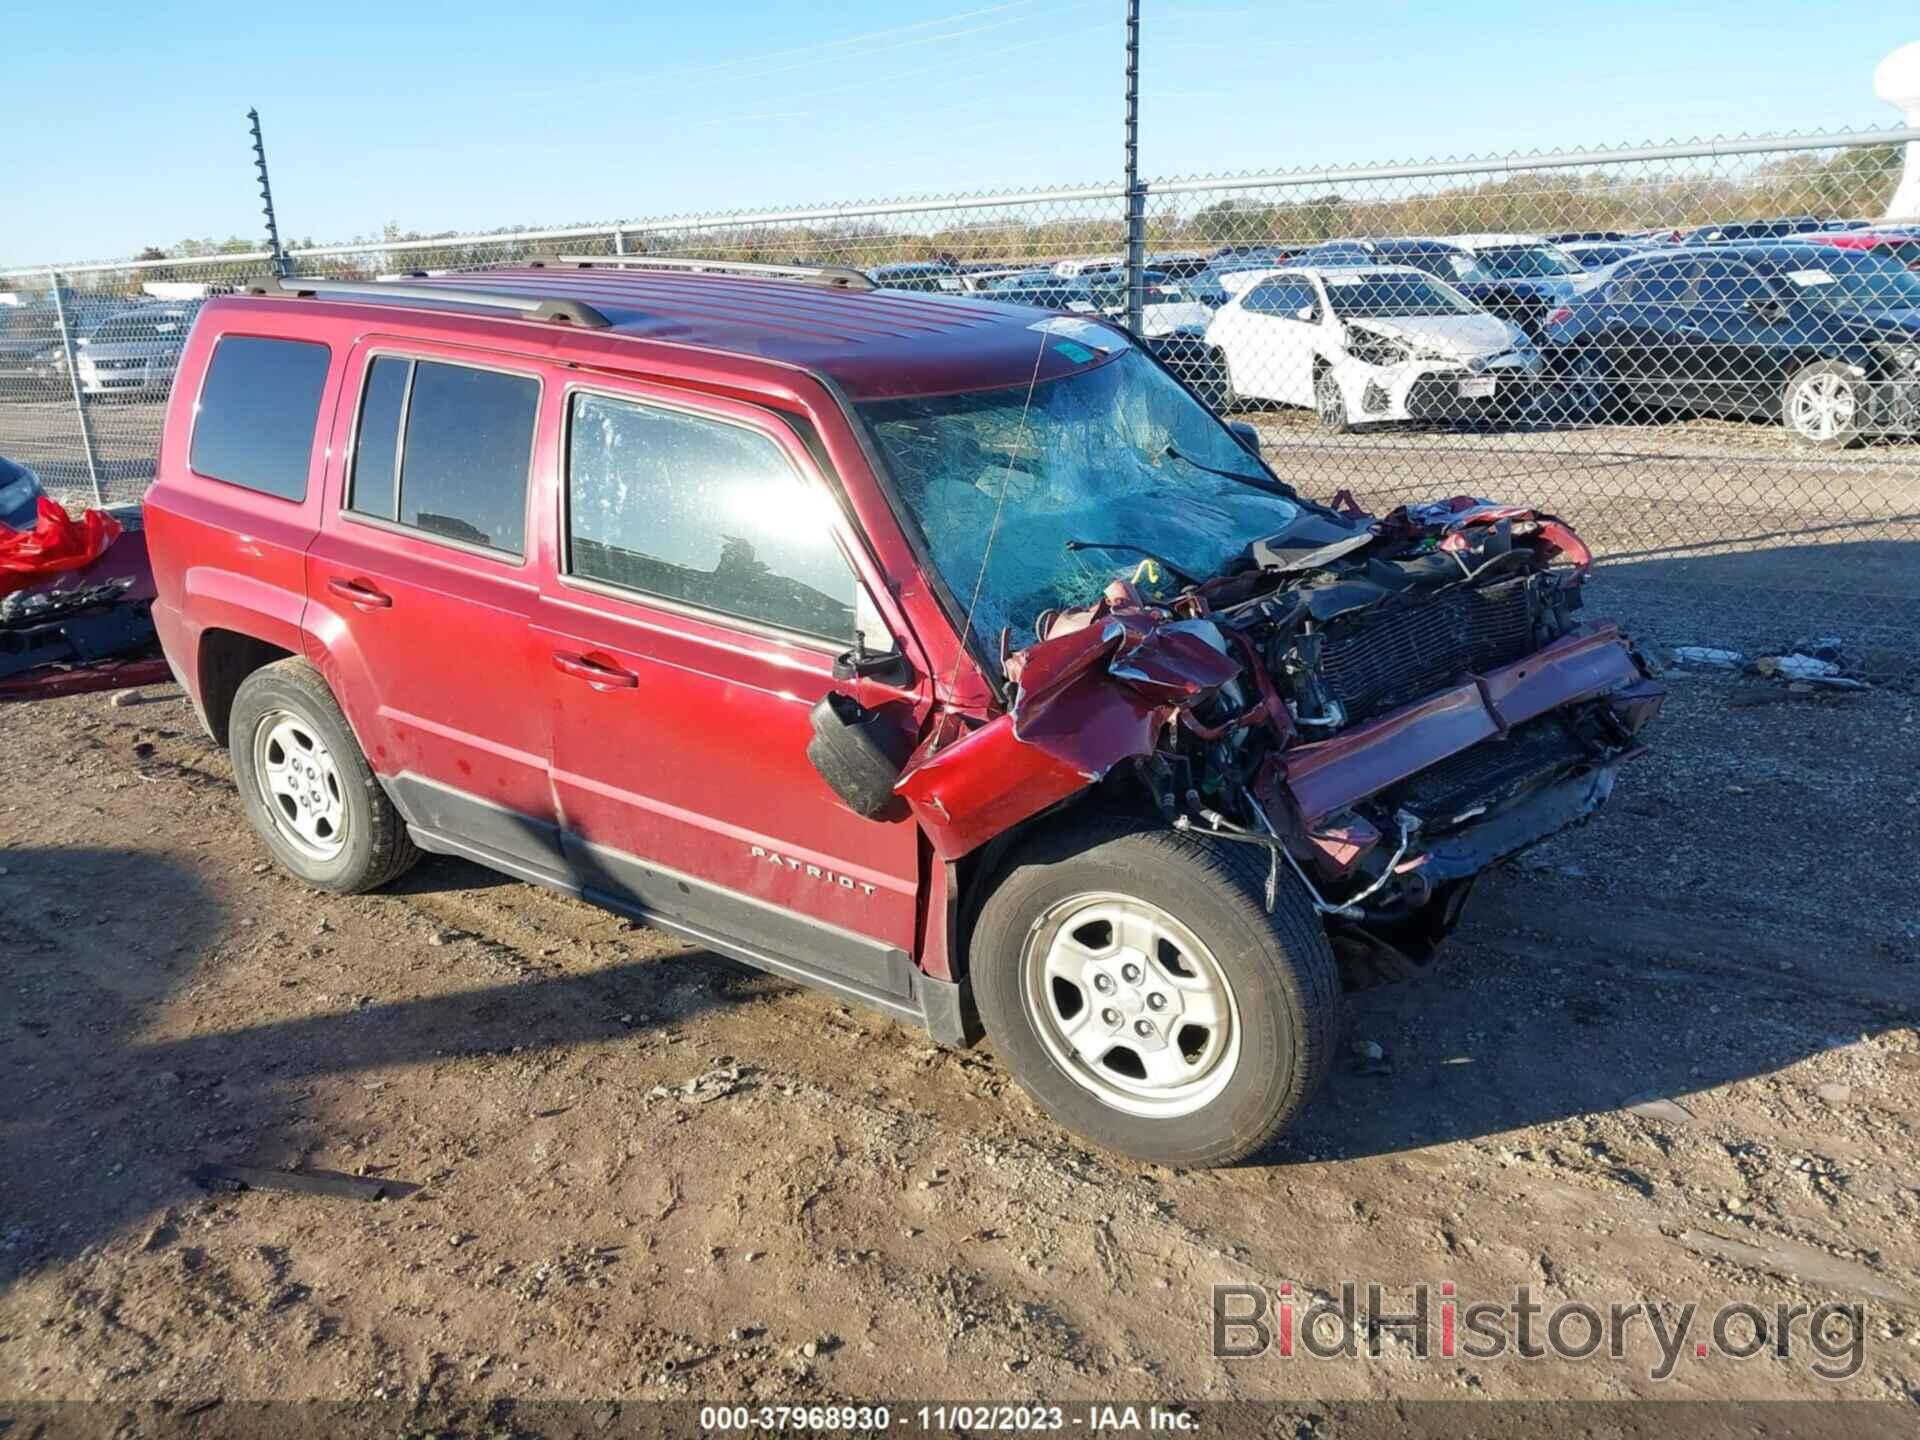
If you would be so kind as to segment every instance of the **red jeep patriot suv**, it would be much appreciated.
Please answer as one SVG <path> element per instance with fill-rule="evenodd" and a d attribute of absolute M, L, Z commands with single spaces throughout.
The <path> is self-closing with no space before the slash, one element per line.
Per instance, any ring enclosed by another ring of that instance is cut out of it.
<path fill-rule="evenodd" d="M 1067 1126 L 1104 1145 L 1175 1165 L 1220 1164 L 1256 1150 L 1296 1116 L 1326 1068 L 1338 1034 L 1339 958 L 1405 971 L 1448 933 L 1478 872 L 1598 808 L 1663 695 L 1612 625 L 1576 620 L 1589 552 L 1551 515 L 1462 497 L 1374 516 L 1301 498 L 1263 465 L 1251 430 L 1224 425 L 1117 327 L 983 300 L 886 292 L 855 272 L 659 261 L 562 263 L 382 283 L 287 280 L 205 305 L 182 358 L 146 514 L 164 651 L 214 739 L 229 746 L 243 806 L 275 859 L 311 885 L 351 893 L 392 881 L 424 850 L 455 854 L 635 916 L 732 957 L 914 1020 L 948 1044 L 985 1032 L 1030 1093 Z"/>

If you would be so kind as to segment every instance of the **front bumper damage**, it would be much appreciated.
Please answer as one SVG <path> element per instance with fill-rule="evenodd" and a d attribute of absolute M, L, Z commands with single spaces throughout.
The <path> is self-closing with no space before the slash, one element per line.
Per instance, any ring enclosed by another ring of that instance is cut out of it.
<path fill-rule="evenodd" d="M 1353 423 L 1472 421 L 1513 420 L 1525 414 L 1537 396 L 1545 365 L 1539 351 L 1518 350 L 1471 362 L 1423 356 L 1385 366 L 1369 364 L 1348 356 L 1332 366 Z"/>
<path fill-rule="evenodd" d="M 1274 880 L 1290 869 L 1338 939 L 1365 931 L 1371 945 L 1405 957 L 1428 947 L 1453 924 L 1466 888 L 1479 872 L 1590 816 L 1605 802 L 1666 692 L 1612 623 L 1567 621 L 1591 556 L 1564 523 L 1525 509 L 1460 498 L 1369 523 L 1387 549 L 1417 571 L 1431 555 L 1449 556 L 1469 581 L 1374 601 L 1354 592 L 1381 563 L 1344 546 L 1353 570 L 1303 579 L 1297 567 L 1270 593 L 1251 572 L 1188 589 L 1169 607 L 1146 604 L 1122 581 L 1091 609 L 1050 618 L 1044 638 L 1006 661 L 1016 691 L 1009 710 L 980 724 L 942 715 L 896 783 L 941 860 L 952 861 L 1094 786 L 1123 790 L 1152 804 L 1169 824 L 1269 850 Z M 1506 644 L 1500 663 L 1460 668 L 1409 700 L 1395 682 Z M 1491 539 L 1509 529 L 1524 536 L 1531 570 L 1499 569 Z M 1301 615 L 1317 605 L 1329 619 L 1316 633 L 1299 634 Z M 1258 606 L 1285 617 L 1263 632 L 1243 619 Z M 1398 654 L 1391 674 L 1368 658 L 1373 648 Z"/>

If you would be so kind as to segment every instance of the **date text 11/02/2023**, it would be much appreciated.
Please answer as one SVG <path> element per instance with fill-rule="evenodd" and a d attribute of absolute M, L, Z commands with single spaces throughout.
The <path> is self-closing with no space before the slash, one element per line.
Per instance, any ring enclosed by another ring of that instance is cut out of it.
<path fill-rule="evenodd" d="M 1185 1433 L 1199 1428 L 1199 1416 L 1180 1406 L 1093 1403 L 1075 1405 L 930 1403 L 904 1406 L 819 1403 L 803 1405 L 705 1405 L 699 1409 L 699 1428 L 710 1433 L 803 1430 L 869 1433 L 897 1429 L 915 1433 L 992 1432 L 1076 1432 L 1101 1435 L 1134 1432 Z"/>

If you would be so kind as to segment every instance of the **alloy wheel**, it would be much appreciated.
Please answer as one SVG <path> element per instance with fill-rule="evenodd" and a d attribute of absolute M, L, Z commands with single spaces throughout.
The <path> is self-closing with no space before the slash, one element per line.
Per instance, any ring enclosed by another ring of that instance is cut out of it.
<path fill-rule="evenodd" d="M 1137 1116 L 1168 1119 L 1197 1112 L 1218 1096 L 1231 1080 L 1240 1055 L 1238 1011 L 1229 982 L 1211 953 L 1185 925 L 1153 904 L 1118 894 L 1080 894 L 1054 905 L 1031 927 L 1022 956 L 1022 991 L 1030 1022 L 1054 1062 L 1080 1086 L 1114 1109 Z"/>
<path fill-rule="evenodd" d="M 312 725 L 288 711 L 272 711 L 262 717 L 255 729 L 253 765 L 260 797 L 279 834 L 296 849 L 315 860 L 333 860 L 345 847 L 347 836 L 347 813 L 343 786 L 333 756 Z"/>
<path fill-rule="evenodd" d="M 1808 440 L 1829 442 L 1852 426 L 1858 404 L 1853 387 L 1840 375 L 1828 372 L 1811 376 L 1795 386 L 1790 402 L 1790 416 L 1793 429 Z"/>
<path fill-rule="evenodd" d="M 1322 425 L 1330 429 L 1338 429 L 1346 423 L 1347 417 L 1346 402 L 1338 381 L 1331 371 L 1323 371 L 1316 381 L 1315 392 L 1317 414 Z"/>

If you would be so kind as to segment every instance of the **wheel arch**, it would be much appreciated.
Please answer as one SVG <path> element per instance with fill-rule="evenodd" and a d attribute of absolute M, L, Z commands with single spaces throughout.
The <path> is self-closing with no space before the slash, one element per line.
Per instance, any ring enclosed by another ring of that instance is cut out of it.
<path fill-rule="evenodd" d="M 216 744 L 227 746 L 233 702 L 241 685 L 252 673 L 281 660 L 296 657 L 296 652 L 252 634 L 220 627 L 209 627 L 200 633 L 196 661 L 201 719 Z"/>

